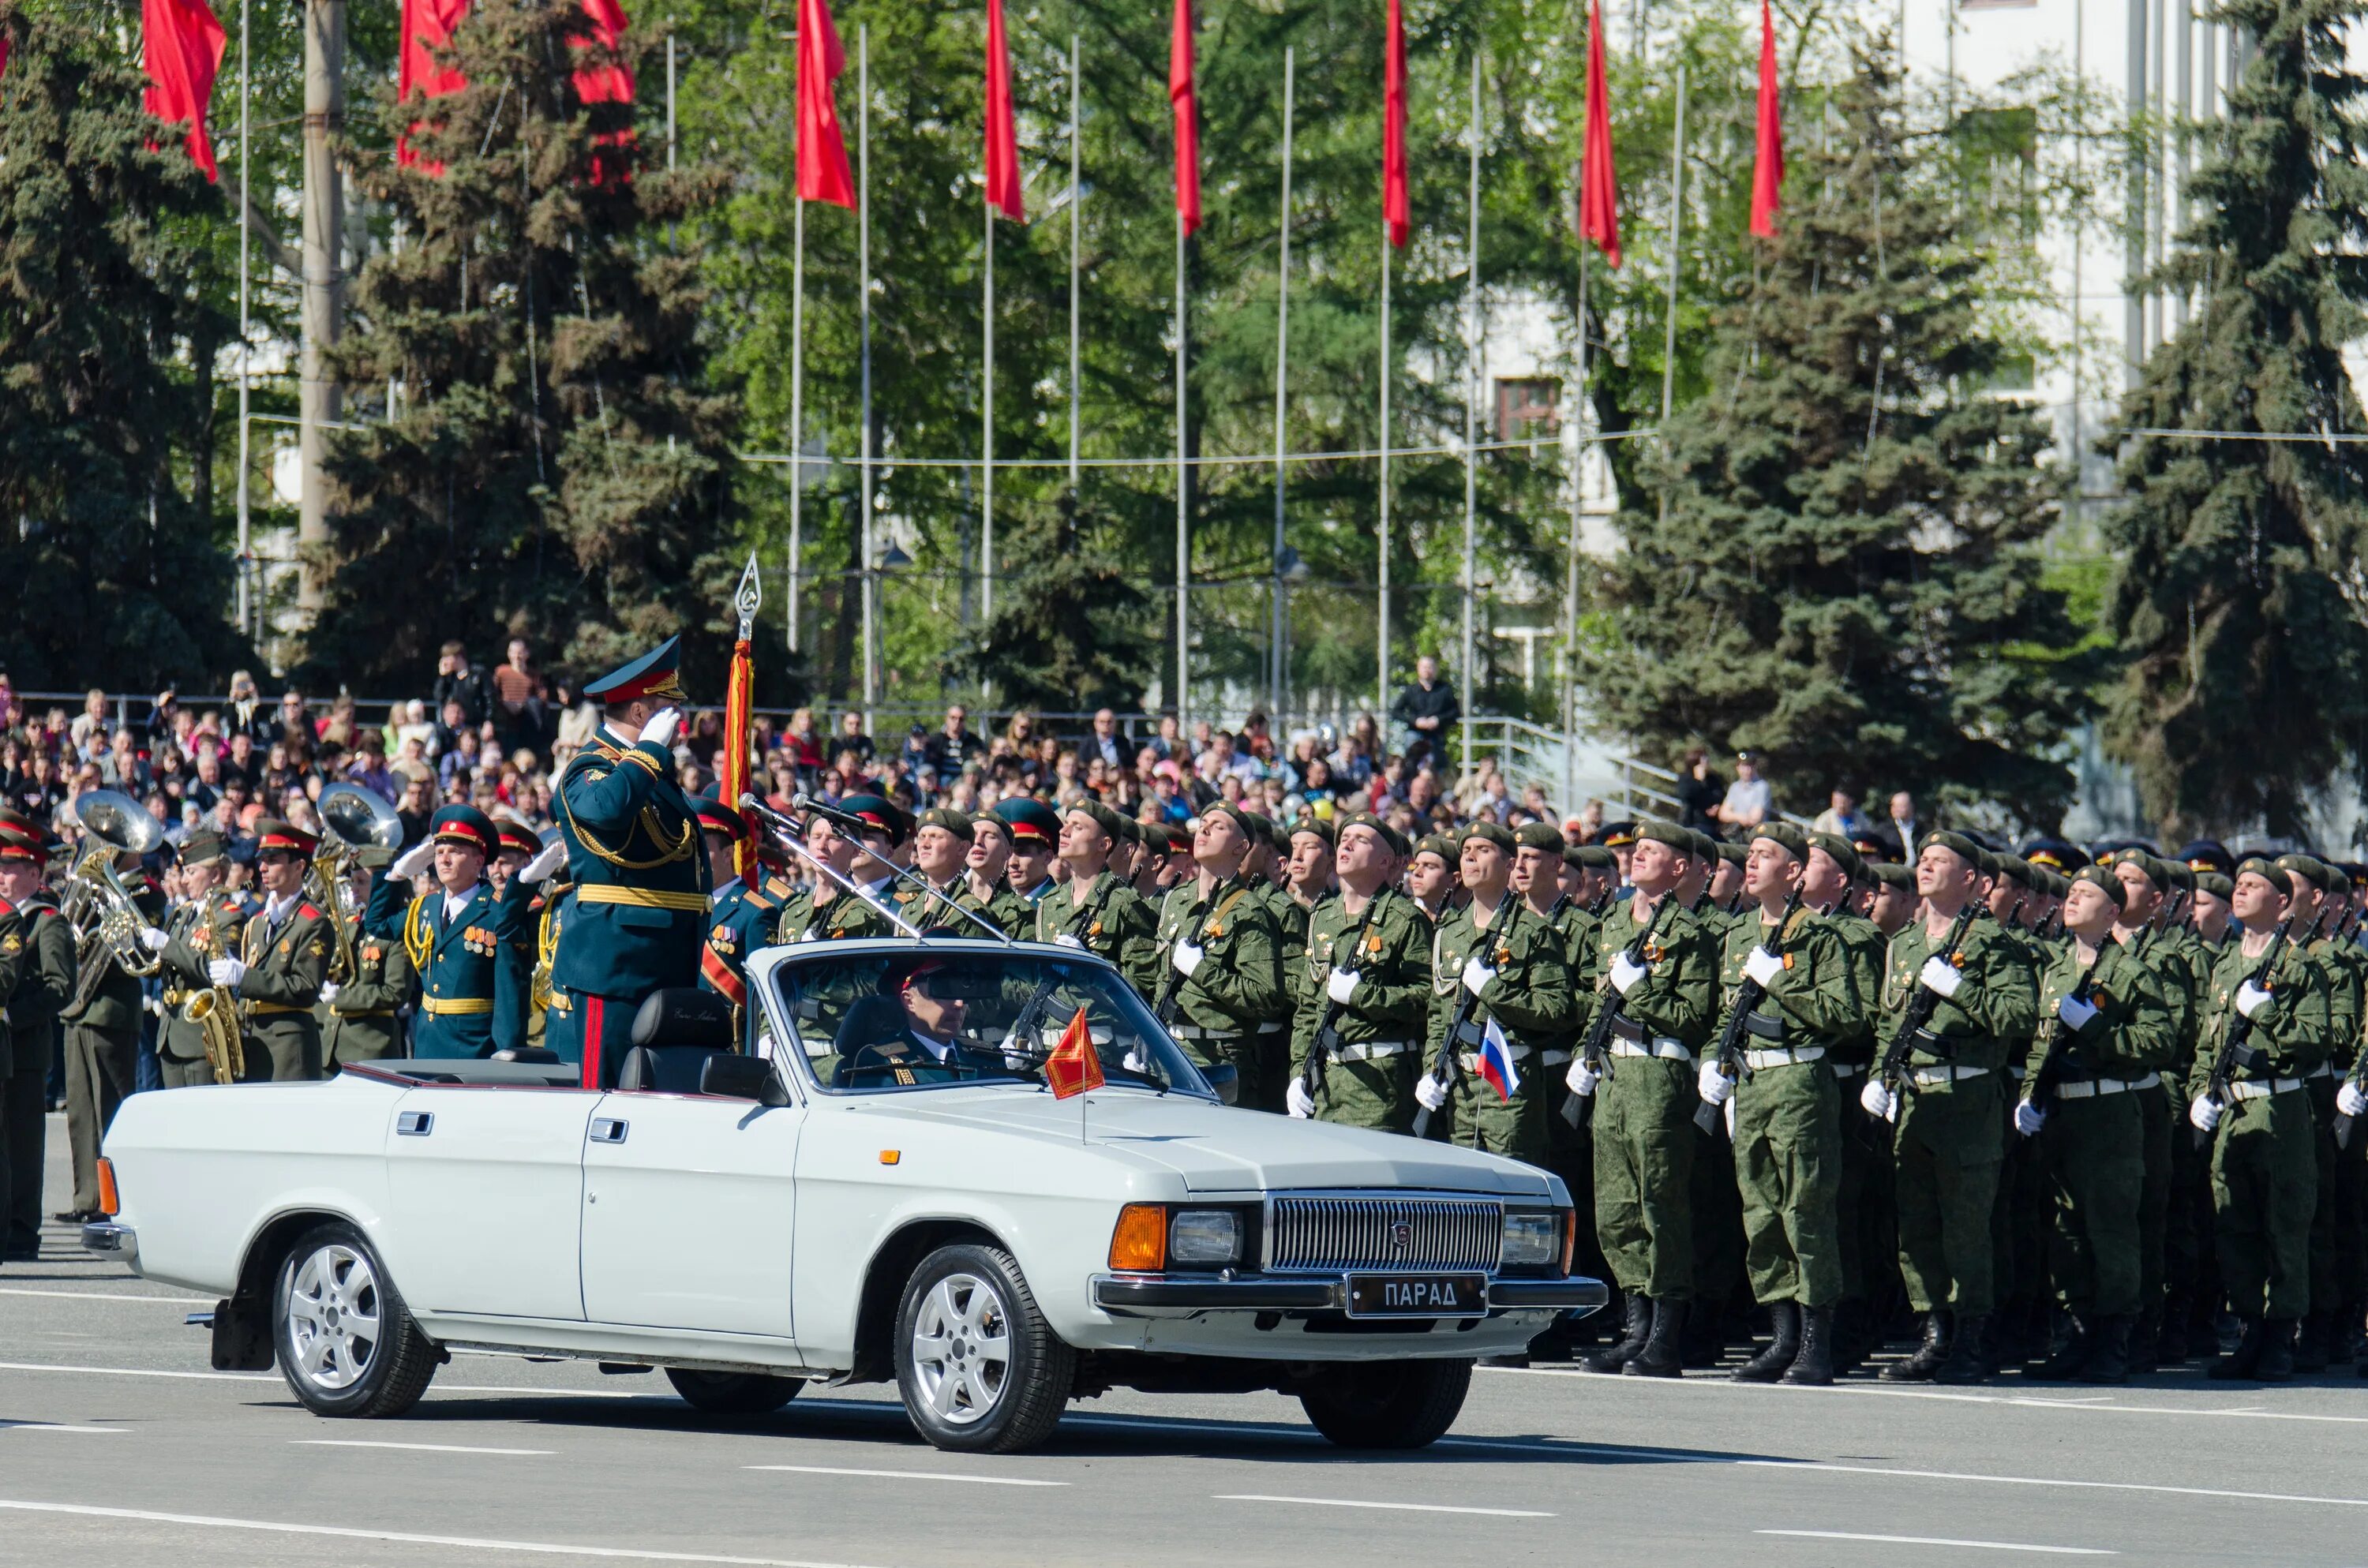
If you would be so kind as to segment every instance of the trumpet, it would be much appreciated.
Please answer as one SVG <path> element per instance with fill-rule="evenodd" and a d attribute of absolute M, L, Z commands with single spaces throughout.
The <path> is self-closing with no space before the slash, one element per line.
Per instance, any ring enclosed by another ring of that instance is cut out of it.
<path fill-rule="evenodd" d="M 402 843 L 403 828 L 399 816 L 382 799 L 359 786 L 341 781 L 324 788 L 316 805 L 324 830 L 306 877 L 311 898 L 329 917 L 335 945 L 327 978 L 340 985 L 351 981 L 357 971 L 350 899 L 345 881 L 347 872 L 363 849 L 393 850 Z"/>
<path fill-rule="evenodd" d="M 162 961 L 139 940 L 142 929 L 150 924 L 120 876 L 115 862 L 123 854 L 145 856 L 163 843 L 163 829 L 135 800 L 118 791 L 98 790 L 84 792 L 74 804 L 75 818 L 91 845 L 73 865 L 63 886 L 59 907 L 76 937 L 77 982 L 69 1013 L 77 1012 L 94 997 L 110 965 L 134 978 L 156 973 Z"/>

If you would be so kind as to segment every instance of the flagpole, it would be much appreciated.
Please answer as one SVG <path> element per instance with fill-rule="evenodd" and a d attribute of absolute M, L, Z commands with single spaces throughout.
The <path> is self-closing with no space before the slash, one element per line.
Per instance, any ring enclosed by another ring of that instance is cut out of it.
<path fill-rule="evenodd" d="M 1464 497 L 1460 711 L 1474 713 L 1474 607 L 1476 534 L 1476 412 L 1482 386 L 1479 223 L 1479 192 L 1481 137 L 1481 61 L 1476 47 L 1472 61 L 1470 118 L 1466 315 L 1467 352 L 1464 444 Z M 1462 764 L 1468 772 L 1471 748 L 1470 726 L 1461 726 L 1464 754 Z"/>
<path fill-rule="evenodd" d="M 1176 218 L 1175 270 L 1176 375 L 1176 632 L 1177 706 L 1179 733 L 1190 741 L 1189 674 L 1189 582 L 1190 562 L 1187 449 L 1187 336 L 1185 260 L 1186 233 L 1185 218 L 1179 203 Z"/>
<path fill-rule="evenodd" d="M 253 604 L 250 517 L 250 398 L 251 367 L 249 233 L 246 215 L 250 199 L 249 131 L 250 79 L 249 67 L 250 0 L 241 0 L 239 31 L 239 201 L 238 301 L 240 354 L 239 358 L 236 513 L 238 540 L 236 608 L 241 633 L 252 637 L 258 634 L 251 625 Z"/>
<path fill-rule="evenodd" d="M 1284 643 L 1283 580 L 1286 504 L 1286 414 L 1288 341 L 1288 315 L 1295 69 L 1295 49 L 1286 48 L 1282 109 L 1281 184 L 1274 420 L 1275 499 L 1269 645 L 1271 682 L 1269 710 L 1278 728 L 1283 727 L 1283 702 L 1288 676 L 1288 651 Z"/>
<path fill-rule="evenodd" d="M 796 198 L 793 231 L 793 301 L 791 436 L 791 483 L 787 611 L 788 617 L 787 649 L 791 655 L 800 652 L 800 619 L 802 550 L 802 499 L 803 485 L 803 343 L 805 200 L 802 190 Z"/>
<path fill-rule="evenodd" d="M 1686 142 L 1687 79 L 1685 64 L 1680 61 L 1676 71 L 1675 124 L 1671 161 L 1671 210 L 1665 327 L 1664 365 L 1661 393 L 1659 443 L 1666 466 L 1668 452 L 1668 425 L 1672 415 L 1683 213 L 1683 163 Z M 1663 520 L 1667 517 L 1668 479 L 1665 476 L 1661 490 L 1659 512 Z"/>
<path fill-rule="evenodd" d="M 1069 334 L 1068 379 L 1069 406 L 1068 481 L 1074 517 L 1081 502 L 1080 475 L 1080 273 L 1082 184 L 1080 143 L 1081 129 L 1078 35 L 1073 31 L 1069 54 L 1070 103 L 1069 282 Z"/>
<path fill-rule="evenodd" d="M 861 429 L 860 453 L 860 524 L 861 622 L 863 672 L 861 682 L 866 734 L 874 733 L 877 699 L 877 617 L 872 495 L 872 355 L 870 291 L 868 129 L 869 125 L 868 24 L 859 24 L 859 306 L 860 342 Z"/>
<path fill-rule="evenodd" d="M 1376 701 L 1379 712 L 1386 713 L 1388 706 L 1390 626 L 1391 505 L 1391 290 L 1392 244 L 1386 219 L 1381 231 L 1382 244 L 1379 491 Z"/>
<path fill-rule="evenodd" d="M 982 538 L 980 638 L 984 646 L 992 619 L 994 569 L 993 533 L 994 507 L 994 416 L 995 293 L 994 265 L 995 206 L 991 191 L 984 206 L 984 388 L 982 426 L 982 470 L 981 507 Z"/>
<path fill-rule="evenodd" d="M 1565 658 L 1563 679 L 1565 787 L 1565 801 L 1566 810 L 1576 787 L 1576 690 L 1580 553 L 1588 367 L 1587 308 L 1588 274 L 1586 242 L 1582 232 L 1577 245 L 1578 288 L 1576 387 L 1568 415 L 1572 435 L 1570 519 L 1566 556 Z"/>

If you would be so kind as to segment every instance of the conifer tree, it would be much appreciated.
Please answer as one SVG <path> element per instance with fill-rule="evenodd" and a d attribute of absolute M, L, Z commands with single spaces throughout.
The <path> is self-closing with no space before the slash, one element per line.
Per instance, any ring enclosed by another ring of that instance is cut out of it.
<path fill-rule="evenodd" d="M 958 654 L 955 666 L 969 679 L 991 682 L 998 703 L 1056 711 L 1084 711 L 1105 706 L 1127 711 L 1140 709 L 1146 687 L 1161 667 L 1162 621 L 1151 598 L 1119 569 L 1109 543 L 1110 518 L 1081 518 L 1067 496 L 1055 503 L 1049 521 L 1034 507 L 1014 530 L 1010 590 L 997 599 L 993 619 Z"/>

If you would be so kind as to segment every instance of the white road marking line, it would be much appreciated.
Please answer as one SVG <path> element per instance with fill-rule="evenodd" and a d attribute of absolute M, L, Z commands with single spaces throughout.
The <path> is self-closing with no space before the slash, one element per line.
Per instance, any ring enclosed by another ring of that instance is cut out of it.
<path fill-rule="evenodd" d="M 277 1372 L 234 1372 L 108 1367 L 71 1364 L 0 1362 L 0 1370 L 213 1381 L 283 1381 Z M 430 1385 L 430 1394 L 477 1393 L 506 1393 L 555 1397 L 598 1399 L 632 1399 L 669 1397 L 620 1391 L 570 1388 L 496 1385 Z"/>
<path fill-rule="evenodd" d="M 88 1434 L 120 1434 L 130 1430 L 126 1427 L 33 1422 L 22 1422 L 0 1420 L 0 1433 L 30 1431 Z"/>
<path fill-rule="evenodd" d="M 354 1439 L 290 1439 L 290 1443 L 297 1446 L 322 1446 L 360 1449 L 409 1450 L 476 1455 L 522 1456 L 549 1457 L 556 1451 L 492 1447 L 480 1447 Z"/>
<path fill-rule="evenodd" d="M 1214 1500 L 1246 1501 L 1281 1504 L 1508 1517 L 1550 1518 L 1558 1517 L 1552 1513 L 1526 1510 L 1315 1497 L 1265 1494 L 1214 1494 Z"/>
<path fill-rule="evenodd" d="M 144 1302 L 184 1307 L 213 1307 L 217 1301 L 210 1298 L 182 1298 L 123 1292 L 108 1292 L 8 1287 L 0 1287 L 0 1296 L 36 1297 L 127 1302 Z"/>
<path fill-rule="evenodd" d="M 399 1544 L 613 1560 L 728 1565 L 732 1568 L 855 1568 L 859 1565 L 792 1560 L 452 1536 L 185 1514 L 71 1504 L 0 1499 L 0 1509 L 204 1528 L 381 1541 Z"/>
<path fill-rule="evenodd" d="M 1759 1535 L 1900 1544 L 1913 1544 L 2066 1555 L 2119 1555 L 2116 1551 L 2102 1549 L 1991 1541 L 1948 1538 L 1930 1538 L 1800 1529 L 1762 1529 L 1753 1532 Z"/>
<path fill-rule="evenodd" d="M 1948 1472 L 1855 1465 L 1826 1461 L 1747 1459 L 1731 1461 L 1741 1466 L 1903 1478 L 2066 1489 L 2123 1491 L 2237 1500 L 2368 1507 L 2368 1496 L 2341 1497 L 2252 1492 L 2165 1484 Z"/>
<path fill-rule="evenodd" d="M 902 1480 L 973 1483 L 1027 1487 L 1065 1487 L 1070 1483 L 1048 1480 L 973 1475 L 946 1472 L 916 1472 L 897 1470 L 848 1468 L 790 1464 L 744 1465 L 744 1470 Z"/>

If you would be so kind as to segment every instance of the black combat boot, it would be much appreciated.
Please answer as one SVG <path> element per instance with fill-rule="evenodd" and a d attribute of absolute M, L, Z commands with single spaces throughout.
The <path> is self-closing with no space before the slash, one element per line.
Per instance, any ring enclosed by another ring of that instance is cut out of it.
<path fill-rule="evenodd" d="M 2130 1375 L 2130 1350 L 2135 1321 L 2127 1313 L 2099 1316 L 2091 1325 L 2092 1350 L 2085 1364 L 2073 1374 L 2082 1382 L 2098 1384 L 2126 1384 Z"/>
<path fill-rule="evenodd" d="M 2154 1352 L 2156 1367 L 2178 1367 L 2185 1364 L 2192 1358 L 2190 1321 L 2192 1313 L 2192 1300 L 2183 1292 L 2172 1292 L 2163 1306 Z"/>
<path fill-rule="evenodd" d="M 2261 1349 L 2254 1371 L 2255 1378 L 2265 1382 L 2288 1381 L 2297 1369 L 2297 1360 L 2294 1346 L 2296 1323 L 2293 1318 L 2265 1320 Z"/>
<path fill-rule="evenodd" d="M 1600 1373 L 1617 1373 L 1645 1346 L 1654 1316 L 1652 1302 L 1639 1292 L 1629 1292 L 1623 1298 L 1623 1334 L 1611 1345 L 1583 1358 L 1580 1365 L 1587 1371 Z"/>
<path fill-rule="evenodd" d="M 1949 1313 L 1936 1310 L 1926 1313 L 1922 1339 L 1918 1348 L 1907 1357 L 1884 1369 L 1881 1375 L 1883 1381 L 1930 1381 L 1951 1354 L 1952 1336 Z"/>
<path fill-rule="evenodd" d="M 2265 1329 L 2261 1319 L 2245 1319 L 2242 1335 L 2233 1350 L 2214 1362 L 2207 1369 L 2207 1376 L 2217 1381 L 2249 1381 L 2254 1377 L 2263 1351 Z"/>
<path fill-rule="evenodd" d="M 2136 1318 L 2130 1331 L 2127 1369 L 2130 1374 L 2150 1374 L 2157 1369 L 2157 1352 L 2164 1310 L 2163 1305 L 2158 1301 Z"/>
<path fill-rule="evenodd" d="M 2067 1313 L 2068 1332 L 2064 1342 L 2031 1376 L 2038 1381 L 2065 1381 L 2078 1378 L 2094 1352 L 2095 1343 L 2090 1331 L 2090 1320 L 2078 1313 Z"/>
<path fill-rule="evenodd" d="M 2330 1360 L 2330 1322 L 2328 1314 L 2313 1312 L 2303 1317 L 2300 1333 L 2292 1348 L 2293 1370 L 2302 1373 L 2316 1373 L 2327 1370 Z"/>
<path fill-rule="evenodd" d="M 1782 1381 L 1789 1384 L 1820 1386 L 1832 1383 L 1835 1374 L 1832 1353 L 1834 1346 L 1834 1309 L 1829 1307 L 1799 1308 L 1800 1328 L 1799 1347 Z"/>
<path fill-rule="evenodd" d="M 1845 1299 L 1834 1312 L 1829 1337 L 1830 1356 L 1836 1375 L 1844 1375 L 1858 1369 L 1863 1361 L 1873 1337 L 1869 1309 L 1864 1300 Z"/>
<path fill-rule="evenodd" d="M 1689 1303 L 1663 1299 L 1652 1302 L 1650 1329 L 1643 1348 L 1628 1359 L 1621 1370 L 1626 1375 L 1671 1378 L 1681 1377 L 1683 1369 L 1681 1348 L 1682 1328 Z"/>
<path fill-rule="evenodd" d="M 1985 1381 L 1995 1367 L 1986 1350 L 1987 1314 L 1959 1314 L 1949 1356 L 1934 1375 L 1934 1381 L 1942 1384 L 1971 1385 Z"/>
<path fill-rule="evenodd" d="M 1769 1304 L 1773 1335 L 1769 1345 L 1733 1373 L 1735 1381 L 1770 1382 L 1777 1381 L 1793 1362 L 1801 1343 L 1801 1313 L 1796 1302 L 1782 1301 Z"/>

